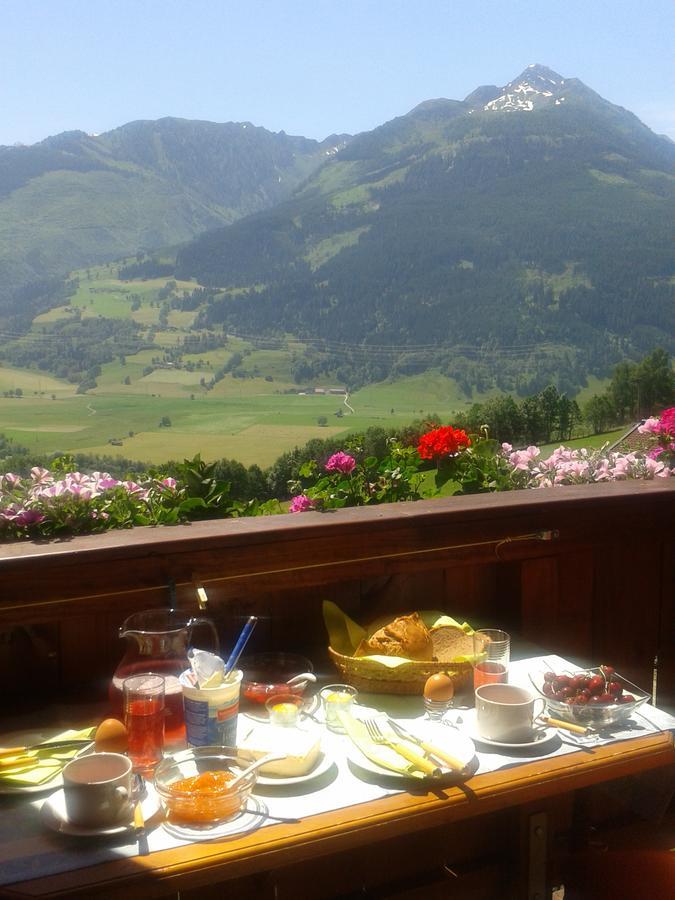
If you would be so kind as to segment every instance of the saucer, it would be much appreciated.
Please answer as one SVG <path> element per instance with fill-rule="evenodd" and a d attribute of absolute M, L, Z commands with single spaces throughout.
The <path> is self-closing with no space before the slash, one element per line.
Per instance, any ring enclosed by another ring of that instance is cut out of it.
<path fill-rule="evenodd" d="M 65 803 L 65 793 L 62 789 L 57 791 L 45 800 L 41 807 L 40 813 L 43 824 L 52 830 L 60 833 L 74 836 L 93 837 L 121 834 L 132 829 L 133 825 L 132 817 L 128 822 L 106 827 L 87 827 L 74 824 L 68 820 Z M 146 822 L 159 810 L 159 800 L 153 786 L 147 783 L 147 793 L 141 802 L 141 809 Z"/>
<path fill-rule="evenodd" d="M 532 740 L 520 742 L 506 742 L 489 739 L 482 736 L 478 733 L 477 724 L 474 716 L 470 721 L 465 721 L 462 727 L 475 743 L 491 747 L 510 750 L 531 750 L 547 743 L 557 736 L 557 731 L 555 728 L 542 726 L 534 729 L 534 736 Z"/>
<path fill-rule="evenodd" d="M 186 825 L 176 825 L 167 820 L 162 823 L 165 831 L 174 837 L 190 841 L 207 841 L 217 839 L 223 839 L 246 834 L 256 830 L 269 815 L 266 804 L 258 798 L 251 796 L 246 800 L 246 807 L 232 818 L 213 827 L 191 828 Z"/>

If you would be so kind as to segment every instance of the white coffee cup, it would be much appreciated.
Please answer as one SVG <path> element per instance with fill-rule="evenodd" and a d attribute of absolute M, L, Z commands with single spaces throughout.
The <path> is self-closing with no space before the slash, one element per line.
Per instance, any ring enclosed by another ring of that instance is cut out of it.
<path fill-rule="evenodd" d="M 132 812 L 132 761 L 122 754 L 112 753 L 94 753 L 71 760 L 63 769 L 63 778 L 66 813 L 70 823 L 84 827 L 97 828 L 110 827 L 130 820 Z"/>
<path fill-rule="evenodd" d="M 536 715 L 543 713 L 545 702 L 524 688 L 509 684 L 491 683 L 476 688 L 475 693 L 476 721 L 478 734 L 488 740 L 506 743 L 524 743 L 532 740 L 534 731 L 535 707 L 537 702 L 542 702 L 542 708 Z"/>

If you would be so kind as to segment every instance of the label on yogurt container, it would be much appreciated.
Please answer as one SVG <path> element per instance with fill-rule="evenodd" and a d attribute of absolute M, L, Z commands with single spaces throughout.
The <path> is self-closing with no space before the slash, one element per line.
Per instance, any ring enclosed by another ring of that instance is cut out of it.
<path fill-rule="evenodd" d="M 211 745 L 236 746 L 237 720 L 239 705 L 239 689 L 242 673 L 237 670 L 226 683 L 216 688 L 208 688 L 200 689 L 193 686 L 182 675 L 180 680 L 183 690 L 187 744 L 194 747 Z"/>

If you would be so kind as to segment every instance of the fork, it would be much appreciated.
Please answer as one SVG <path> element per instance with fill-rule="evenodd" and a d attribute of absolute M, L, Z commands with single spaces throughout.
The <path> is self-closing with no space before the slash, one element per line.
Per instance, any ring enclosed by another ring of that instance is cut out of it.
<path fill-rule="evenodd" d="M 426 758 L 415 752 L 400 742 L 386 737 L 382 732 L 378 723 L 372 719 L 364 719 L 362 721 L 372 742 L 379 745 L 388 746 L 415 766 L 427 775 L 437 777 L 442 774 L 441 769 Z"/>

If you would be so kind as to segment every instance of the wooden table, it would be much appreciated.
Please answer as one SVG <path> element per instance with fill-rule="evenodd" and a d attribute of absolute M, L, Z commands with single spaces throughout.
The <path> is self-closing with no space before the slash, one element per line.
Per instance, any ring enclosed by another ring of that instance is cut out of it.
<path fill-rule="evenodd" d="M 26 880 L 0 891 L 2 897 L 71 897 L 148 898 L 180 895 L 181 900 L 227 896 L 308 900 L 315 897 L 352 896 L 440 897 L 491 896 L 474 891 L 471 873 L 458 879 L 452 870 L 458 858 L 493 857 L 510 844 L 512 884 L 501 886 L 499 897 L 550 897 L 550 853 L 546 833 L 554 831 L 556 816 L 573 825 L 573 801 L 583 789 L 655 770 L 668 768 L 671 774 L 675 765 L 674 735 L 668 731 L 594 749 L 532 762 L 473 778 L 463 787 L 453 787 L 418 796 L 403 793 L 309 818 L 296 824 L 276 824 L 227 842 L 202 843 L 84 868 L 57 875 Z M 31 855 L 31 839 L 25 837 L 0 848 L 0 860 Z M 377 893 L 377 884 L 398 881 L 399 892 Z M 420 886 L 433 869 L 446 884 Z M 480 871 L 483 882 L 489 873 L 489 860 Z"/>

